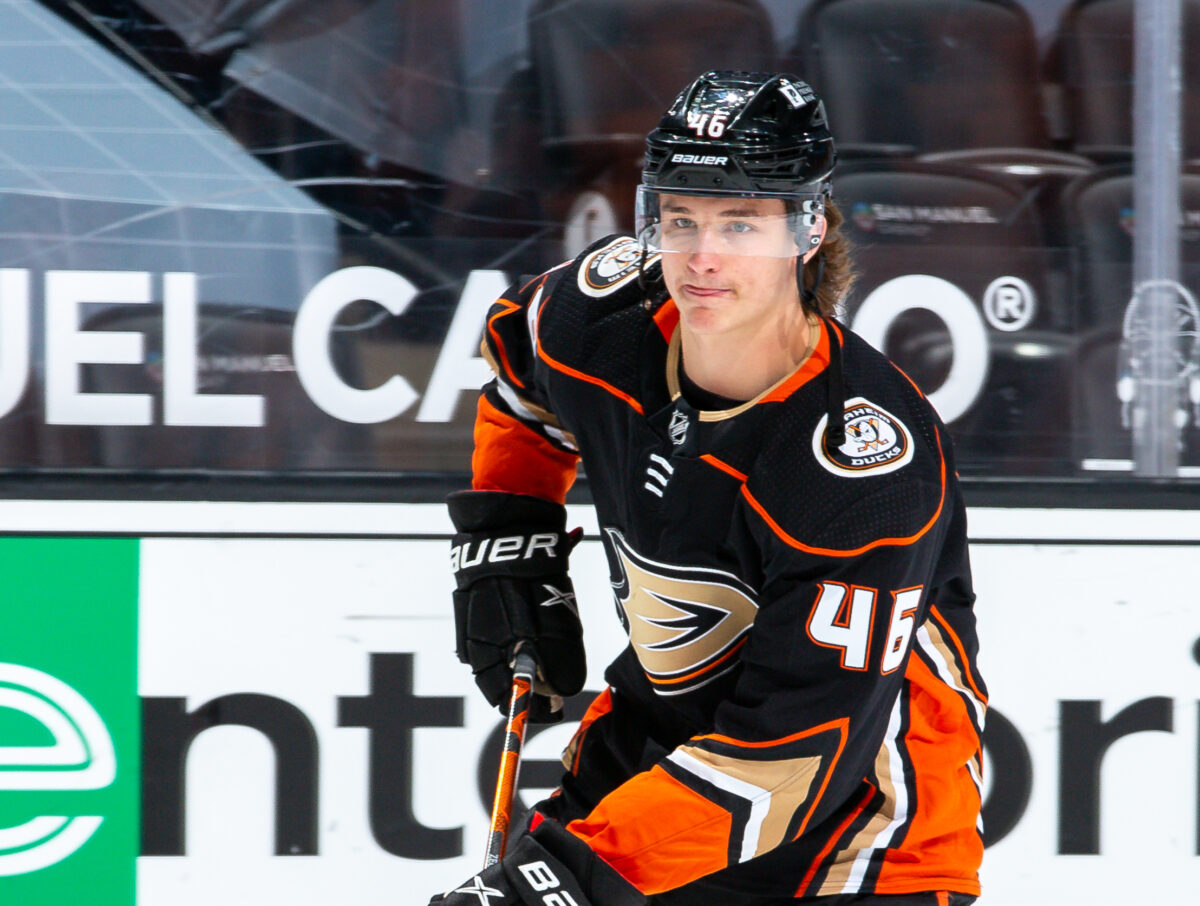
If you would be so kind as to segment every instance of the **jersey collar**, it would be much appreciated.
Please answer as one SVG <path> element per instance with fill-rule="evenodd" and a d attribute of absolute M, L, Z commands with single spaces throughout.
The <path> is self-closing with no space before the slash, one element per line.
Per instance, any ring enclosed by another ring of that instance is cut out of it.
<path fill-rule="evenodd" d="M 734 417 L 761 403 L 783 401 L 824 370 L 829 365 L 829 339 L 825 319 L 809 319 L 812 339 L 803 359 L 796 369 L 752 399 L 730 409 L 713 411 L 707 410 L 698 412 L 699 421 L 718 421 Z M 670 336 L 666 360 L 666 380 L 671 401 L 678 399 L 682 394 L 679 378 L 679 368 L 681 356 L 681 333 L 678 328 L 678 317 L 673 300 L 668 300 L 667 306 L 675 313 L 675 322 Z"/>

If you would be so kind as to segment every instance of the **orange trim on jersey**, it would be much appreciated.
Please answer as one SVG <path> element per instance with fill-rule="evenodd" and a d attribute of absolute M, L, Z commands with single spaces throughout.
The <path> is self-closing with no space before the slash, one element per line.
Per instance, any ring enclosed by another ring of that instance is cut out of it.
<path fill-rule="evenodd" d="M 744 484 L 749 477 L 711 454 L 701 454 L 700 459 L 735 478 Z"/>
<path fill-rule="evenodd" d="M 485 396 L 480 396 L 474 430 L 474 451 L 472 456 L 473 490 L 496 490 L 526 494 L 562 504 L 576 476 L 578 456 L 558 449 L 519 420 L 495 407 Z"/>
<path fill-rule="evenodd" d="M 664 339 L 669 343 L 678 325 L 680 318 L 678 309 L 673 299 L 669 297 L 664 304 L 654 313 L 653 319 Z"/>
<path fill-rule="evenodd" d="M 519 293 L 523 293 L 531 286 L 540 280 L 544 282 L 548 277 L 549 273 L 559 268 L 555 268 L 533 277 L 529 280 L 520 288 Z M 564 265 L 559 265 L 560 267 Z"/>
<path fill-rule="evenodd" d="M 603 799 L 587 817 L 570 822 L 566 829 L 584 841 L 595 853 L 644 894 L 650 895 L 670 890 L 727 867 L 732 814 L 677 779 L 657 765 L 623 783 Z M 825 790 L 846 743 L 849 721 L 844 717 L 770 742 L 746 742 L 711 733 L 694 739 L 711 739 L 747 748 L 768 747 L 833 730 L 839 733 L 838 749 L 825 772 L 826 776 L 797 835 L 802 834 Z"/>
<path fill-rule="evenodd" d="M 487 322 L 487 329 L 499 354 L 499 359 L 510 382 L 520 388 L 524 389 L 525 385 L 516 375 L 510 364 L 504 344 L 494 326 L 495 321 L 520 310 L 520 305 L 506 298 L 500 297 L 494 304 L 503 308 L 503 309 L 490 317 Z"/>
<path fill-rule="evenodd" d="M 765 748 L 783 745 L 792 741 L 837 729 L 839 736 L 837 749 L 830 761 L 820 788 L 812 799 L 812 803 L 800 826 L 794 839 L 803 834 L 818 804 L 823 797 L 838 762 L 844 750 L 848 738 L 849 718 L 840 718 L 775 740 L 759 742 L 748 742 L 717 734 L 695 737 L 695 739 L 709 739 L 744 748 Z"/>
<path fill-rule="evenodd" d="M 909 382 L 920 397 L 924 399 L 925 395 L 915 381 L 901 368 L 892 361 L 892 366 Z"/>
<path fill-rule="evenodd" d="M 822 372 L 829 365 L 829 339 L 822 319 L 817 326 L 818 338 L 812 352 L 802 366 L 798 369 L 785 381 L 768 394 L 761 398 L 757 402 L 780 402 L 785 400 L 802 386 Z"/>
<path fill-rule="evenodd" d="M 977 872 L 983 856 L 983 844 L 977 829 L 981 795 L 968 766 L 980 746 L 968 709 L 957 691 L 941 680 L 921 658 L 911 657 L 904 676 L 908 684 L 909 723 L 902 743 L 913 767 L 912 809 L 902 847 L 886 850 L 874 892 L 896 894 L 947 889 L 977 894 Z"/>
<path fill-rule="evenodd" d="M 585 729 L 598 719 L 613 710 L 611 687 L 607 687 L 593 699 L 579 723 L 579 729 Z"/>
<path fill-rule="evenodd" d="M 538 357 L 556 370 L 573 377 L 601 387 L 628 404 L 640 415 L 644 414 L 642 405 L 637 400 L 600 378 L 587 374 L 557 361 L 545 352 L 539 338 L 536 342 L 536 353 Z M 536 335 L 540 338 L 540 319 L 545 308 L 544 304 L 538 311 L 534 331 Z"/>
<path fill-rule="evenodd" d="M 566 829 L 581 839 L 601 858 L 642 893 L 651 895 L 674 889 L 727 866 L 732 817 L 729 811 L 704 797 L 673 777 L 660 767 L 654 766 L 650 770 L 637 774 L 605 796 L 587 817 L 570 822 Z"/>
<path fill-rule="evenodd" d="M 966 654 L 965 649 L 960 639 L 935 605 L 930 605 L 930 614 L 953 644 L 963 666 L 962 673 L 967 683 L 979 701 L 985 705 L 989 702 L 987 696 L 978 688 L 971 674 L 972 665 Z"/>
<path fill-rule="evenodd" d="M 817 855 L 795 892 L 794 896 L 798 897 L 803 896 L 813 881 L 817 872 L 821 865 L 849 827 L 861 814 L 871 800 L 877 793 L 877 788 L 869 783 L 869 790 L 851 812 L 835 830 L 825 845 Z"/>
<path fill-rule="evenodd" d="M 557 361 L 547 354 L 539 341 L 537 348 L 537 355 L 552 368 L 570 376 L 598 386 L 625 402 L 640 415 L 644 414 L 642 405 L 634 398 L 600 378 L 587 374 Z"/>
<path fill-rule="evenodd" d="M 572 774 L 577 774 L 579 765 L 578 760 L 579 749 L 584 737 L 594 722 L 612 711 L 613 707 L 611 687 L 606 687 L 591 702 L 570 741 L 564 751 L 564 761 Z"/>
<path fill-rule="evenodd" d="M 778 739 L 755 742 L 740 740 L 719 734 L 708 734 L 693 738 L 698 739 L 709 739 L 743 748 L 763 748 L 779 746 L 803 738 L 811 736 L 834 729 L 839 729 L 843 746 L 848 734 L 849 718 L 840 718 L 820 725 L 803 730 Z"/>
<path fill-rule="evenodd" d="M 740 650 L 748 638 L 744 637 L 728 651 L 718 659 L 693 672 L 686 675 L 668 678 L 660 678 L 647 674 L 647 678 L 656 685 L 672 685 L 687 681 L 708 672 L 713 668 L 727 660 Z"/>
<path fill-rule="evenodd" d="M 854 549 L 846 550 L 823 548 L 807 545 L 787 533 L 768 513 L 763 505 L 755 498 L 746 485 L 743 485 L 742 494 L 779 538 L 789 545 L 804 552 L 825 556 L 842 557 L 856 556 L 878 547 L 888 545 L 907 546 L 917 541 L 937 523 L 944 505 L 946 492 L 946 471 L 945 460 L 940 451 L 940 434 L 935 430 L 935 440 L 938 444 L 939 454 L 941 491 L 937 508 L 927 523 L 915 533 L 909 536 L 880 538 Z"/>
<path fill-rule="evenodd" d="M 829 323 L 837 335 L 839 342 L 844 344 L 844 336 L 839 326 L 833 320 L 827 321 L 823 319 L 822 324 Z"/>

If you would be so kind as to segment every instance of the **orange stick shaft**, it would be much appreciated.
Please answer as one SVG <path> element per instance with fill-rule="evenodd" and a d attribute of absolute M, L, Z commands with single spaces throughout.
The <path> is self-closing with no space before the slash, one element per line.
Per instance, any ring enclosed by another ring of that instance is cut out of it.
<path fill-rule="evenodd" d="M 492 810 L 484 867 L 492 866 L 504 856 L 519 773 L 520 762 L 532 696 L 533 681 L 536 668 L 533 657 L 520 650 L 515 659 L 512 691 Z"/>

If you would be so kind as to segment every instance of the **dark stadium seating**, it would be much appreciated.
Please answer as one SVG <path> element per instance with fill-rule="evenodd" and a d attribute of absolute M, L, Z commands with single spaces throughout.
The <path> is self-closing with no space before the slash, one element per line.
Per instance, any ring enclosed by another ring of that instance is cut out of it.
<path fill-rule="evenodd" d="M 1049 149 L 1050 141 L 1042 106 L 1036 39 L 1028 12 L 1013 0 L 815 0 L 802 15 L 796 45 L 784 61 L 807 78 L 825 99 L 832 125 L 843 149 L 862 152 L 920 153 L 985 148 Z"/>
<path fill-rule="evenodd" d="M 1073 299 L 1078 312 L 1080 345 L 1075 394 L 1076 456 L 1080 462 L 1128 460 L 1132 454 L 1130 405 L 1135 388 L 1136 358 L 1142 349 L 1136 311 L 1128 311 L 1133 293 L 1133 239 L 1136 226 L 1133 177 L 1128 167 L 1117 165 L 1084 176 L 1069 186 L 1062 199 L 1068 223 L 1074 269 Z M 1187 295 L 1200 292 L 1200 173 L 1186 173 L 1181 182 L 1182 212 L 1180 281 L 1184 287 L 1178 298 L 1176 347 L 1180 421 L 1187 419 L 1182 431 L 1184 463 L 1200 464 L 1200 434 L 1196 426 L 1196 412 L 1190 397 L 1192 381 L 1200 364 L 1200 323 Z"/>
<path fill-rule="evenodd" d="M 528 14 L 530 56 L 537 76 L 542 113 L 543 138 L 548 145 L 586 146 L 633 142 L 638 146 L 679 91 L 700 73 L 709 69 L 760 69 L 770 66 L 775 55 L 770 19 L 757 0 L 540 0 L 532 5 Z"/>
<path fill-rule="evenodd" d="M 508 164 L 526 170 L 514 181 L 537 185 L 551 219 L 567 219 L 580 194 L 591 189 L 610 201 L 621 228 L 631 227 L 633 191 L 638 180 L 645 137 L 680 90 L 707 69 L 772 69 L 777 56 L 770 18 L 756 0 L 535 0 L 528 12 L 530 70 L 516 74 L 507 89 L 510 97 L 535 100 L 534 120 L 515 118 L 518 131 L 538 139 L 536 147 L 504 148 L 504 134 L 496 134 L 497 149 Z M 497 113 L 511 122 L 510 115 L 499 109 Z"/>
<path fill-rule="evenodd" d="M 1027 204 L 1023 184 L 972 168 L 910 161 L 847 161 L 835 182 L 835 198 L 846 218 L 844 230 L 852 241 L 861 279 L 847 306 L 846 321 L 895 360 L 931 397 L 949 424 L 958 452 L 960 469 L 973 474 L 1051 473 L 1069 468 L 1069 382 L 1073 345 L 1072 315 L 1059 304 L 1064 268 L 1044 242 L 1036 207 Z"/>
<path fill-rule="evenodd" d="M 1077 0 L 1064 10 L 1047 63 L 1047 78 L 1060 87 L 1068 137 L 1075 151 L 1103 161 L 1117 161 L 1131 157 L 1133 142 L 1134 0 Z M 1200 64 L 1194 51 L 1200 44 L 1200 0 L 1182 0 L 1184 22 L 1182 63 L 1182 149 L 1185 157 L 1200 157 Z"/>

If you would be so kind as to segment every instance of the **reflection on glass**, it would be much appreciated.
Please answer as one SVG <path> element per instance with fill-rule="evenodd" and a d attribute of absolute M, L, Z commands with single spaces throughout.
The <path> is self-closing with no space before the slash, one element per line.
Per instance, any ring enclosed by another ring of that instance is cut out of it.
<path fill-rule="evenodd" d="M 191 0 L 83 1 L 64 13 L 57 3 L 2 4 L 0 114 L 0 254 L 17 276 L 4 280 L 5 358 L 0 367 L 0 469 L 205 470 L 366 474 L 466 471 L 484 311 L 511 279 L 548 268 L 610 232 L 634 232 L 643 139 L 679 85 L 710 68 L 791 68 L 822 92 L 841 151 L 834 192 L 861 275 L 843 310 L 844 320 L 895 359 L 935 402 L 954 435 L 963 475 L 998 478 L 1129 475 L 1137 406 L 1132 383 L 1147 361 L 1133 291 L 1133 235 L 1151 213 L 1132 191 L 1133 0 L 1025 0 L 1019 3 L 832 0 L 524 0 L 514 4 Z M 1200 469 L 1197 316 L 1189 301 L 1200 289 L 1200 176 L 1184 166 L 1175 363 L 1180 466 Z M 1200 4 L 1183 3 L 1183 157 L 1200 158 L 1200 70 L 1189 57 L 1200 41 Z M 659 211 L 640 222 L 648 245 L 661 252 L 709 234 Z M 722 242 L 746 241 L 743 225 L 721 232 Z M 194 298 L 181 293 L 177 274 L 191 275 Z"/>

